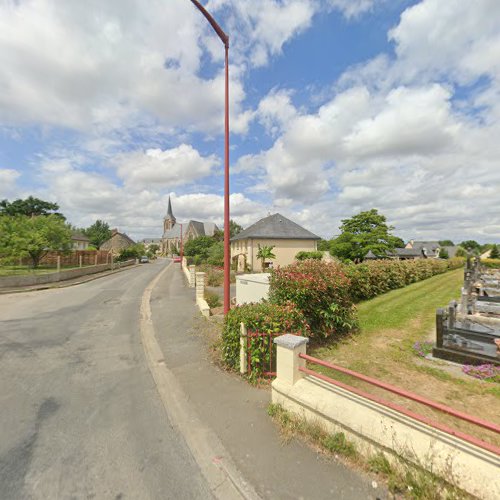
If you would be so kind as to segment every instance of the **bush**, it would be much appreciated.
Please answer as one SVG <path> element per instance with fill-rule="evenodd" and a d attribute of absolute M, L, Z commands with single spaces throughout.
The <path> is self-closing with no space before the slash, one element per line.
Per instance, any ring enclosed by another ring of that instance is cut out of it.
<path fill-rule="evenodd" d="M 295 305 L 290 303 L 281 305 L 265 302 L 254 304 L 245 304 L 231 309 L 225 317 L 222 335 L 222 357 L 225 364 L 235 370 L 239 369 L 240 335 L 240 322 L 244 323 L 248 330 L 266 333 L 295 333 L 308 336 L 310 331 L 303 315 Z M 257 350 L 252 352 L 251 358 L 255 364 L 252 371 L 257 370 L 266 353 Z"/>
<path fill-rule="evenodd" d="M 211 309 L 221 306 L 221 302 L 220 298 L 216 293 L 209 291 L 206 290 L 204 293 L 204 297 L 206 301 L 210 308 Z"/>
<path fill-rule="evenodd" d="M 500 259 L 481 259 L 481 264 L 489 268 L 498 269 L 500 268 Z"/>
<path fill-rule="evenodd" d="M 138 259 L 146 253 L 145 248 L 143 244 L 134 244 L 127 248 L 121 250 L 116 260 L 119 261 L 125 261 L 133 259 Z"/>
<path fill-rule="evenodd" d="M 310 259 L 321 260 L 323 255 L 323 252 L 319 251 L 301 251 L 296 254 L 295 259 L 298 260 L 305 260 Z"/>
<path fill-rule="evenodd" d="M 334 262 L 328 263 L 311 259 L 303 261 L 298 261 L 290 265 L 272 271 L 270 278 L 270 290 L 269 295 L 270 301 L 276 304 L 294 303 L 304 316 L 311 329 L 311 337 L 320 340 L 325 339 L 333 335 L 337 336 L 355 328 L 357 324 L 355 310 L 350 294 L 350 280 L 346 275 L 342 265 Z"/>
<path fill-rule="evenodd" d="M 208 251 L 208 255 L 207 262 L 212 265 L 217 266 L 224 266 L 224 242 L 218 242 L 212 245 Z"/>
<path fill-rule="evenodd" d="M 193 239 L 188 240 L 184 245 L 183 252 L 185 256 L 199 257 L 200 261 L 205 261 L 208 257 L 210 248 L 214 245 L 215 241 L 214 238 L 207 236 L 200 236 Z"/>
<path fill-rule="evenodd" d="M 345 266 L 346 273 L 351 282 L 351 295 L 354 302 L 369 299 L 394 289 L 401 288 L 413 283 L 463 266 L 464 258 L 452 258 L 446 260 L 438 259 L 394 260 L 379 260 L 364 262 L 358 265 L 352 264 Z"/>

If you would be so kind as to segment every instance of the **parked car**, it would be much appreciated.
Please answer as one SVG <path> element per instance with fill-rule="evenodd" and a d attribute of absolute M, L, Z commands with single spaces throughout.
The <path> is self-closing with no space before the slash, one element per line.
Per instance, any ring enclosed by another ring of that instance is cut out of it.
<path fill-rule="evenodd" d="M 149 258 L 146 256 L 141 256 L 140 261 L 140 263 L 147 263 L 149 262 Z"/>
<path fill-rule="evenodd" d="M 182 259 L 181 258 L 179 255 L 173 255 L 172 258 L 173 258 L 173 262 L 176 263 L 180 263 Z"/>

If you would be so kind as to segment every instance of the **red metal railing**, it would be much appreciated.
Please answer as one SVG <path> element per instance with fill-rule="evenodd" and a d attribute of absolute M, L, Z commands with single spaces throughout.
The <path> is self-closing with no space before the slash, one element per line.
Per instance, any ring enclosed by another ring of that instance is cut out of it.
<path fill-rule="evenodd" d="M 262 361 L 263 365 L 262 375 L 270 377 L 276 376 L 275 363 L 275 358 L 273 358 L 274 345 L 273 340 L 276 337 L 282 335 L 282 333 L 266 333 L 251 331 L 247 331 L 246 344 L 247 366 L 247 374 L 251 374 L 253 365 L 252 360 L 252 345 L 255 341 L 252 339 L 260 339 L 262 352 L 268 351 L 269 359 Z M 268 366 L 268 371 L 264 367 L 266 363 Z"/>
<path fill-rule="evenodd" d="M 319 365 L 346 374 L 375 386 L 445 413 L 462 420 L 500 434 L 500 426 L 473 416 L 469 415 L 405 390 L 353 371 L 321 360 L 305 354 L 299 354 L 299 357 L 304 359 L 310 363 Z M 309 375 L 344 389 L 376 403 L 380 404 L 416 420 L 482 448 L 487 450 L 495 454 L 500 455 L 500 448 L 492 444 L 440 423 L 377 396 L 368 393 L 362 390 L 336 380 L 307 368 L 299 367 L 299 370 Z"/>

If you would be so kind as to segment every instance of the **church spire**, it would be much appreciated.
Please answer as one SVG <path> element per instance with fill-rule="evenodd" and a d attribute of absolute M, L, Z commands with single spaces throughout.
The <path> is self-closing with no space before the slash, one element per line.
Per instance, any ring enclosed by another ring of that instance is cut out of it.
<path fill-rule="evenodd" d="M 167 214 L 164 218 L 164 231 L 170 230 L 171 229 L 175 226 L 176 222 L 176 218 L 173 214 L 170 196 L 169 195 Z"/>
<path fill-rule="evenodd" d="M 174 220 L 175 220 L 175 218 L 172 211 L 171 200 L 169 195 L 168 203 L 167 218 Z"/>

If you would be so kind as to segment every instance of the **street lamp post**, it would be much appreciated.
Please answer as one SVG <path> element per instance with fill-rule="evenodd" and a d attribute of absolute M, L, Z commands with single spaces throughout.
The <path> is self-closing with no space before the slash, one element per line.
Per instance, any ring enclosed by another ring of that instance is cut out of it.
<path fill-rule="evenodd" d="M 204 16 L 217 34 L 223 43 L 225 48 L 225 147 L 224 156 L 225 160 L 224 179 L 224 314 L 228 313 L 230 306 L 230 247 L 229 243 L 230 233 L 230 226 L 229 185 L 229 101 L 228 60 L 229 38 L 213 18 L 198 0 L 190 0 Z"/>
<path fill-rule="evenodd" d="M 180 223 L 180 253 L 181 265 L 181 269 L 183 266 L 183 225 L 184 224 Z"/>

